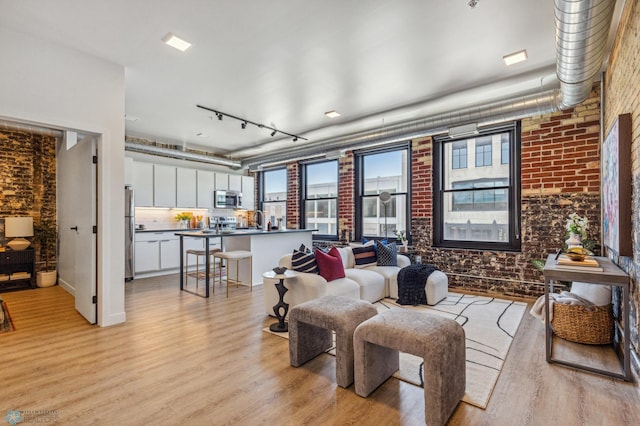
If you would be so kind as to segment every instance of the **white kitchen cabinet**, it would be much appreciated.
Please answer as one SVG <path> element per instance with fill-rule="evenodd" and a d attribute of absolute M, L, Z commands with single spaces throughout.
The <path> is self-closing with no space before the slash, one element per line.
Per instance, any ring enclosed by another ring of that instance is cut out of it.
<path fill-rule="evenodd" d="M 241 176 L 242 180 L 242 192 L 243 196 L 242 201 L 242 205 L 243 209 L 250 210 L 255 210 L 255 178 L 252 176 Z"/>
<path fill-rule="evenodd" d="M 133 172 L 134 162 L 133 158 L 127 157 L 125 157 L 124 166 L 124 185 L 127 186 L 133 186 Z"/>
<path fill-rule="evenodd" d="M 215 187 L 215 172 L 209 171 L 197 170 L 197 208 L 204 208 L 208 209 L 213 208 L 213 194 Z"/>
<path fill-rule="evenodd" d="M 176 170 L 176 206 L 186 208 L 195 208 L 197 204 L 197 179 L 196 170 L 178 167 Z"/>
<path fill-rule="evenodd" d="M 225 173 L 217 172 L 215 172 L 215 189 L 218 190 L 228 190 L 229 188 L 229 179 L 228 181 L 229 174 Z"/>
<path fill-rule="evenodd" d="M 176 167 L 161 165 L 154 165 L 153 170 L 153 183 L 154 207 L 167 207 L 171 208 L 176 207 Z"/>
<path fill-rule="evenodd" d="M 179 238 L 171 233 L 167 233 L 170 234 L 165 236 L 170 238 L 160 240 L 160 269 L 164 270 L 167 269 L 174 269 L 179 268 L 180 264 L 180 243 Z"/>
<path fill-rule="evenodd" d="M 147 272 L 158 271 L 160 268 L 159 245 L 159 240 L 138 241 L 136 237 L 135 248 L 135 273 L 137 274 Z"/>
<path fill-rule="evenodd" d="M 153 165 L 150 163 L 138 162 L 134 162 L 132 172 L 132 180 L 135 198 L 134 202 L 136 207 L 153 207 L 153 189 L 154 191 L 153 179 L 154 175 L 153 170 Z"/>
<path fill-rule="evenodd" d="M 242 179 L 241 181 L 242 176 L 240 175 L 230 174 L 228 177 L 229 187 L 227 188 L 231 191 L 243 192 L 242 191 Z"/>

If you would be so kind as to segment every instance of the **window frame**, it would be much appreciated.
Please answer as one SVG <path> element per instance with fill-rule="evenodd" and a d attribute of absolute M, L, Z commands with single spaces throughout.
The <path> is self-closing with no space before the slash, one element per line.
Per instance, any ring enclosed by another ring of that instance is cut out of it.
<path fill-rule="evenodd" d="M 355 205 L 354 219 L 355 241 L 361 241 L 363 237 L 370 239 L 385 239 L 385 236 L 371 236 L 363 235 L 363 222 L 362 218 L 364 201 L 365 198 L 379 197 L 379 195 L 364 195 L 364 160 L 366 156 L 388 152 L 407 150 L 407 163 L 406 167 L 407 173 L 406 192 L 395 192 L 389 194 L 393 197 L 398 195 L 405 196 L 405 219 L 406 227 L 405 232 L 407 240 L 411 243 L 411 195 L 412 191 L 411 184 L 412 180 L 411 176 L 412 168 L 412 145 L 411 140 L 399 143 L 378 148 L 358 150 L 354 152 L 355 159 L 354 163 L 355 167 L 355 196 L 356 200 Z M 388 241 L 397 241 L 395 233 L 388 235 Z"/>
<path fill-rule="evenodd" d="M 259 209 L 265 217 L 265 204 L 276 203 L 280 203 L 284 201 L 285 207 L 284 205 L 285 219 L 286 220 L 288 204 L 288 172 L 286 166 L 282 167 L 276 167 L 268 169 L 262 170 L 258 175 L 258 196 L 259 204 L 258 202 Z M 266 201 L 265 198 L 266 190 L 265 185 L 266 183 L 265 174 L 269 172 L 279 171 L 280 170 L 285 170 L 285 190 L 286 198 L 283 200 L 271 201 Z M 266 226 L 267 218 L 263 218 L 264 223 L 263 226 Z"/>
<path fill-rule="evenodd" d="M 501 133 L 510 133 L 509 172 L 509 182 L 507 188 L 509 192 L 508 205 L 509 224 L 508 229 L 508 242 L 499 242 L 468 240 L 444 240 L 444 222 L 445 194 L 459 192 L 460 189 L 444 189 L 445 176 L 444 163 L 444 150 L 447 143 L 453 143 L 457 141 L 470 139 L 469 136 L 453 139 L 445 135 L 435 136 L 432 141 L 433 155 L 433 246 L 441 248 L 475 249 L 480 250 L 507 251 L 521 251 L 521 163 L 520 159 L 521 145 L 521 122 L 517 121 L 482 129 L 476 138 Z M 504 187 L 494 187 L 499 190 Z"/>
<path fill-rule="evenodd" d="M 340 165 L 338 159 L 321 159 L 319 160 L 300 162 L 300 223 L 306 227 L 306 206 L 307 202 L 312 200 L 316 201 L 323 200 L 335 200 L 336 209 L 335 212 L 335 234 L 323 234 L 318 231 L 312 234 L 312 240 L 333 241 L 338 241 L 339 223 L 339 209 Z M 322 197 L 307 199 L 307 182 L 307 170 L 308 166 L 323 163 L 327 163 L 331 162 L 336 162 L 336 197 Z"/>

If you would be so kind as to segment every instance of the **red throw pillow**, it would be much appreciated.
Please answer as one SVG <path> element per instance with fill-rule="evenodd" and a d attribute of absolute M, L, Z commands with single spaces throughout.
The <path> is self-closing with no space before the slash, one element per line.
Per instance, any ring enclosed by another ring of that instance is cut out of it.
<path fill-rule="evenodd" d="M 328 253 L 326 253 L 318 249 L 315 250 L 315 256 L 320 275 L 328 281 L 332 281 L 336 279 L 345 277 L 345 273 L 344 268 L 340 254 L 337 248 L 333 247 Z"/>

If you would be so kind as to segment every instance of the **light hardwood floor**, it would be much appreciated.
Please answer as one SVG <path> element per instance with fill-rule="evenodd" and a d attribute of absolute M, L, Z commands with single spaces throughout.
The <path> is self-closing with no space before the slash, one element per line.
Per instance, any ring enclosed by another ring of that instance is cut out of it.
<path fill-rule="evenodd" d="M 7 303 L 17 331 L 0 335 L 0 419 L 10 410 L 52 410 L 58 425 L 301 425 L 305 424 L 402 425 L 424 425 L 423 389 L 391 378 L 367 399 L 355 395 L 353 388 L 343 389 L 335 385 L 335 359 L 328 355 L 322 355 L 300 368 L 289 367 L 287 340 L 263 332 L 262 328 L 275 321 L 262 312 L 262 287 L 256 287 L 252 293 L 246 288 L 231 289 L 229 298 L 219 289 L 208 301 L 178 290 L 177 276 L 137 280 L 126 286 L 127 323 L 105 328 L 89 325 L 73 309 L 74 299 L 59 287 L 0 294 Z M 640 425 L 640 400 L 638 389 L 632 384 L 548 364 L 544 361 L 543 326 L 527 313 L 521 324 L 496 387 L 486 410 L 460 403 L 449 422 L 453 425 Z"/>

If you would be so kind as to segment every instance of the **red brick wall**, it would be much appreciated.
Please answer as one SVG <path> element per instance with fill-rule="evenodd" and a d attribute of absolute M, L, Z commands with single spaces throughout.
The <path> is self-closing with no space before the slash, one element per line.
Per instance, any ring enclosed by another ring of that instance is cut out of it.
<path fill-rule="evenodd" d="M 338 236 L 340 238 L 344 235 L 348 237 L 349 235 L 355 235 L 354 223 L 355 211 L 355 170 L 354 163 L 355 159 L 353 154 L 350 150 L 344 157 L 339 158 L 338 163 L 339 168 L 338 193 L 338 225 L 339 229 Z"/>
<path fill-rule="evenodd" d="M 300 223 L 299 219 L 300 215 L 300 207 L 299 202 L 300 198 L 299 177 L 299 165 L 297 162 L 287 163 L 287 219 L 286 217 L 287 224 L 287 228 L 292 229 L 296 229 L 300 227 Z"/>
<path fill-rule="evenodd" d="M 412 144 L 411 185 L 412 213 L 412 217 L 416 218 L 421 217 L 432 217 L 432 203 L 433 199 L 432 188 L 432 142 L 431 138 L 424 138 L 422 139 L 414 140 Z"/>

